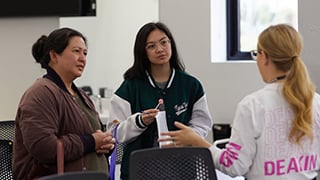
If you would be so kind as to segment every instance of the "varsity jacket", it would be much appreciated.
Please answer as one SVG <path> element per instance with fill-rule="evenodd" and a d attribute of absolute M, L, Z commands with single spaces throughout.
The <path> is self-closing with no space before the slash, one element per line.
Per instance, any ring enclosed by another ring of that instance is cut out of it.
<path fill-rule="evenodd" d="M 201 84 L 196 78 L 182 71 L 173 69 L 172 73 L 164 89 L 159 88 L 151 75 L 147 71 L 146 76 L 148 77 L 144 80 L 140 79 L 131 79 L 125 80 L 117 90 L 111 100 L 110 111 L 110 122 L 106 124 L 109 129 L 113 126 L 112 121 L 116 119 L 120 122 L 117 128 L 117 141 L 125 144 L 124 149 L 121 167 L 121 179 L 128 179 L 129 157 L 131 152 L 138 149 L 154 147 L 154 144 L 157 140 L 157 129 L 155 121 L 147 127 L 142 127 L 138 121 L 138 116 L 142 110 L 153 108 L 157 105 L 159 99 L 163 99 L 165 108 L 168 128 L 170 130 L 178 130 L 174 125 L 174 121 L 178 121 L 191 127 L 195 132 L 204 137 L 206 137 L 212 126 L 212 120 L 208 108 L 205 93 Z"/>

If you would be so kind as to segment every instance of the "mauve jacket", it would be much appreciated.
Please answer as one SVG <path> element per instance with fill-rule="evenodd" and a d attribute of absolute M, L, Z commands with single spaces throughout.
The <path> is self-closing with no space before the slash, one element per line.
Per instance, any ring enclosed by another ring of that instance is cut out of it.
<path fill-rule="evenodd" d="M 105 155 L 99 155 L 95 153 L 95 143 L 91 134 L 95 131 L 91 127 L 86 115 L 79 106 L 77 101 L 67 90 L 60 78 L 52 69 L 48 68 L 48 72 L 44 77 L 37 80 L 23 95 L 19 104 L 16 116 L 15 138 L 13 152 L 13 178 L 16 180 L 31 179 L 55 173 L 57 172 L 56 157 L 57 137 L 62 138 L 64 144 L 65 172 L 70 171 L 80 171 L 90 169 L 87 162 L 89 154 L 93 154 L 101 158 L 105 159 L 106 167 L 108 167 L 108 161 Z M 102 128 L 101 121 L 90 98 L 83 91 L 79 89 L 73 84 L 73 88 L 79 95 L 89 109 L 95 111 L 97 120 L 99 120 Z M 108 168 L 103 171 L 108 174 Z"/>

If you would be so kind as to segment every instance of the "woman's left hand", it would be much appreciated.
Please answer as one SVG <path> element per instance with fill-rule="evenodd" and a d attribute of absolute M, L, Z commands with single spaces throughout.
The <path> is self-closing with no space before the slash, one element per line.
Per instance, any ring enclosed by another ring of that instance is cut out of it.
<path fill-rule="evenodd" d="M 176 121 L 175 124 L 175 126 L 179 128 L 180 130 L 165 132 L 161 133 L 161 135 L 166 136 L 170 136 L 167 138 L 162 138 L 158 140 L 159 142 L 172 141 L 173 143 L 162 146 L 164 147 L 168 147 L 185 146 L 192 146 L 192 139 L 196 138 L 198 135 L 189 127 L 181 123 Z"/>
<path fill-rule="evenodd" d="M 96 150 L 97 153 L 101 154 L 105 154 L 110 152 L 114 149 L 115 145 L 113 144 L 115 144 L 115 140 L 110 132 L 102 132 L 99 130 L 98 130 L 99 132 L 104 133 L 105 133 L 104 135 L 105 137 L 103 139 L 103 144 L 97 149 Z"/>
<path fill-rule="evenodd" d="M 163 145 L 163 147 L 174 147 L 191 146 L 206 147 L 210 147 L 210 144 L 203 138 L 197 134 L 194 130 L 187 126 L 181 123 L 176 121 L 175 123 L 174 121 L 175 126 L 179 128 L 179 130 L 166 132 L 161 133 L 161 135 L 166 136 L 170 136 L 167 138 L 162 138 L 158 139 L 159 142 L 172 141 L 173 143 L 171 144 Z"/>

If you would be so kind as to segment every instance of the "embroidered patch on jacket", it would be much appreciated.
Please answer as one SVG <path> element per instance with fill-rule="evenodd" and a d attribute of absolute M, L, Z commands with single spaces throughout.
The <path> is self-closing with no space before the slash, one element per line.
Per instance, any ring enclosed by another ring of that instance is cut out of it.
<path fill-rule="evenodd" d="M 188 103 L 186 102 L 184 102 L 180 105 L 175 105 L 174 108 L 176 112 L 177 117 L 178 116 L 184 112 L 187 111 L 188 107 Z"/>

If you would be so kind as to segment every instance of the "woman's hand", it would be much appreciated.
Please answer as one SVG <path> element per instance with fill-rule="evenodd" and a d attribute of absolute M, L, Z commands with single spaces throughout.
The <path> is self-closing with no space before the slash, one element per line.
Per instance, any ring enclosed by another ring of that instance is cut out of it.
<path fill-rule="evenodd" d="M 103 154 L 111 152 L 113 150 L 115 142 L 115 140 L 112 135 L 111 132 L 102 132 L 101 130 L 97 130 L 96 132 L 92 134 L 95 140 L 96 148 L 96 152 L 100 154 Z"/>
<path fill-rule="evenodd" d="M 148 110 L 144 110 L 141 114 L 141 119 L 143 123 L 147 126 L 151 124 L 155 119 L 155 118 L 159 111 L 158 109 L 146 109 Z"/>
<path fill-rule="evenodd" d="M 174 142 L 172 144 L 164 145 L 162 146 L 165 147 L 182 146 L 186 146 L 205 147 L 209 147 L 212 145 L 205 140 L 205 139 L 200 136 L 189 127 L 181 123 L 176 121 L 175 123 L 174 121 L 175 126 L 179 128 L 180 130 L 166 132 L 162 132 L 161 135 L 166 136 L 170 136 L 167 138 L 162 138 L 157 141 L 161 142 L 170 141 Z"/>

